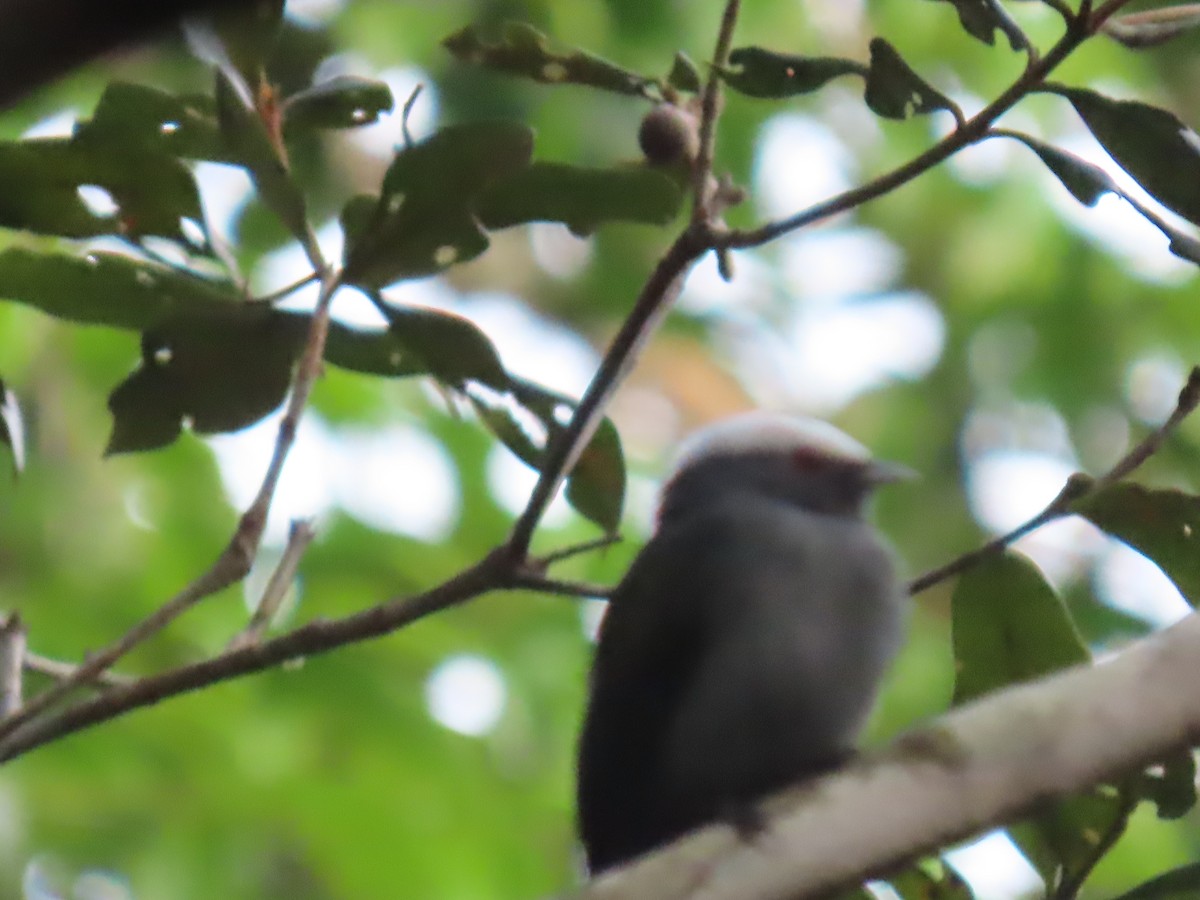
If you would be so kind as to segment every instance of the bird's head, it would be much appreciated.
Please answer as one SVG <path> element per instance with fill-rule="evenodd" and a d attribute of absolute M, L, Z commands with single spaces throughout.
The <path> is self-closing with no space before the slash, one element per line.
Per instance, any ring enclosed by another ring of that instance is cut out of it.
<path fill-rule="evenodd" d="M 659 524 L 678 518 L 715 501 L 740 494 L 768 498 L 823 514 L 847 516 L 859 516 L 866 497 L 880 484 L 910 477 L 912 473 L 903 467 L 874 460 L 866 448 L 830 424 L 816 419 L 757 411 L 733 416 L 697 431 L 681 447 L 661 494 Z"/>

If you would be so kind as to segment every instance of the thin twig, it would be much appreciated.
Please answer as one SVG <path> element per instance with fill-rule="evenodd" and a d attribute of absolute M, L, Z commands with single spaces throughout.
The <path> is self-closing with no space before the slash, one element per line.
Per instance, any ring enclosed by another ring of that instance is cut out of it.
<path fill-rule="evenodd" d="M 699 133 L 699 146 L 693 170 L 693 187 L 694 201 L 692 219 L 694 223 L 711 222 L 714 213 L 711 204 L 715 183 L 712 178 L 716 133 L 716 124 L 719 117 L 721 98 L 721 84 L 720 73 L 726 65 L 740 8 L 740 0 L 728 0 L 724 10 L 711 65 L 701 98 Z"/>
<path fill-rule="evenodd" d="M 526 507 L 517 521 L 507 543 L 512 559 L 524 561 L 535 529 L 546 508 L 601 421 L 606 404 L 618 385 L 637 359 L 638 354 L 682 288 L 683 279 L 689 269 L 711 245 L 711 233 L 702 225 L 690 227 L 679 236 L 659 262 L 643 287 L 635 304 L 608 348 L 596 373 L 575 410 L 570 422 L 547 447 L 538 481 Z"/>
<path fill-rule="evenodd" d="M 241 580 L 248 571 L 259 547 L 267 515 L 285 460 L 294 440 L 298 422 L 319 371 L 328 327 L 330 301 L 340 282 L 337 273 L 327 271 L 322 280 L 322 288 L 284 417 L 281 421 L 274 451 L 258 495 L 243 516 L 229 543 L 210 568 L 148 617 L 137 624 L 106 648 L 91 655 L 70 675 L 29 700 L 20 710 L 0 720 L 0 738 L 10 734 L 17 728 L 61 700 L 77 687 L 96 681 L 98 676 L 137 646 L 159 632 L 199 601 Z"/>
<path fill-rule="evenodd" d="M 320 281 L 321 275 L 317 272 L 312 272 L 284 287 L 263 296 L 252 298 L 250 302 L 261 304 L 273 304 L 287 297 L 296 291 L 314 282 Z"/>
<path fill-rule="evenodd" d="M 1013 530 L 911 581 L 907 588 L 910 594 L 917 594 L 940 582 L 973 566 L 991 555 L 1001 552 L 1021 537 L 1071 512 L 1074 504 L 1085 496 L 1095 493 L 1124 479 L 1158 451 L 1169 437 L 1200 404 L 1200 367 L 1193 367 L 1179 394 L 1175 408 L 1163 424 L 1134 447 L 1103 475 L 1095 479 L 1083 474 L 1072 475 L 1057 496 L 1040 512 Z"/>
<path fill-rule="evenodd" d="M 322 273 L 321 288 L 309 328 L 308 337 L 299 362 L 284 416 L 280 421 L 274 450 L 258 494 L 242 517 L 238 531 L 249 546 L 251 559 L 257 549 L 272 500 L 288 454 L 294 442 L 299 423 L 312 389 L 320 373 L 329 326 L 332 299 L 341 284 L 339 272 L 325 267 L 322 263 L 316 266 Z"/>
<path fill-rule="evenodd" d="M 530 560 L 527 567 L 532 571 L 543 572 L 553 565 L 579 555 L 599 549 L 604 549 L 623 540 L 619 534 L 606 534 L 596 539 L 565 547 L 535 559 Z"/>
<path fill-rule="evenodd" d="M 1087 27 L 1089 33 L 1094 34 L 1099 31 L 1106 21 L 1118 13 L 1121 9 L 1129 4 L 1132 0 L 1109 0 L 1103 3 L 1087 16 Z M 1085 13 L 1085 8 L 1081 7 L 1081 15 Z"/>
<path fill-rule="evenodd" d="M 514 573 L 506 579 L 506 586 L 525 589 L 566 596 L 603 599 L 608 597 L 614 589 L 610 586 L 550 578 L 537 572 L 525 570 Z"/>
<path fill-rule="evenodd" d="M 420 95 L 425 85 L 418 83 L 414 88 L 407 99 L 403 107 L 401 117 L 401 123 L 402 137 L 405 149 L 411 148 L 413 141 L 409 126 L 410 116 Z"/>
<path fill-rule="evenodd" d="M 48 677 L 57 680 L 62 680 L 73 676 L 78 668 L 77 664 L 54 659 L 30 652 L 26 652 L 24 660 L 24 666 L 27 671 Z M 107 671 L 99 674 L 89 686 L 101 688 L 105 687 L 124 686 L 132 683 L 135 679 L 130 676 Z"/>
<path fill-rule="evenodd" d="M 23 701 L 23 675 L 24 663 L 27 647 L 27 629 L 18 614 L 12 613 L 0 626 L 0 714 L 8 715 L 19 709 Z"/>
<path fill-rule="evenodd" d="M 392 632 L 434 612 L 455 606 L 482 594 L 505 582 L 512 562 L 502 547 L 442 584 L 422 594 L 393 600 L 336 621 L 317 620 L 267 641 L 226 652 L 210 659 L 137 680 L 26 723 L 0 740 L 0 763 L 51 741 L 172 696 L 198 690 L 215 683 L 278 666 L 291 660 L 308 657 Z"/>
<path fill-rule="evenodd" d="M 283 601 L 294 582 L 297 569 L 304 553 L 316 534 L 310 519 L 298 519 L 291 523 L 287 545 L 271 576 L 260 600 L 246 627 L 230 641 L 229 650 L 259 642 L 274 619 Z"/>
<path fill-rule="evenodd" d="M 140 622 L 107 647 L 88 656 L 73 672 L 31 699 L 19 710 L 0 720 L 0 738 L 10 734 L 19 727 L 57 703 L 77 688 L 96 681 L 101 674 L 143 641 L 156 634 L 200 600 L 236 582 L 248 569 L 248 563 L 236 535 L 210 568 L 148 617 Z"/>
<path fill-rule="evenodd" d="M 875 179 L 789 217 L 747 231 L 731 231 L 717 238 L 721 248 L 741 248 L 759 246 L 790 232 L 855 208 L 894 190 L 922 174 L 965 147 L 986 137 L 991 124 L 1045 79 L 1088 35 L 1084 29 L 1068 27 L 1067 31 L 1047 54 L 1025 70 L 1000 96 L 937 143 L 910 161 Z"/>
<path fill-rule="evenodd" d="M 716 247 L 708 191 L 716 122 L 719 116 L 719 82 L 717 70 L 727 58 L 741 0 L 727 0 L 714 54 L 714 64 L 703 94 L 700 130 L 700 145 L 696 166 L 696 201 L 691 225 L 674 241 L 646 281 L 632 309 L 610 345 L 596 373 L 575 410 L 570 422 L 546 448 L 539 479 L 506 544 L 513 560 L 525 561 L 535 528 L 548 505 L 597 428 L 612 394 L 636 361 L 638 354 L 682 289 L 683 277 L 704 253 Z"/>

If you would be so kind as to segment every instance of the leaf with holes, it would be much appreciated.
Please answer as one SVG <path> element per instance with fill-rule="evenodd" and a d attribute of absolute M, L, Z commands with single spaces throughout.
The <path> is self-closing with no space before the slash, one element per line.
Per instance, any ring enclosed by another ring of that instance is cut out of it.
<path fill-rule="evenodd" d="M 547 36 L 523 22 L 510 22 L 504 26 L 501 39 L 493 42 L 483 38 L 475 26 L 468 26 L 443 40 L 442 45 L 461 61 L 528 78 L 547 84 L 569 83 L 588 86 L 622 94 L 645 95 L 656 82 L 592 54 L 577 49 L 561 52 L 552 51 Z"/>
<path fill-rule="evenodd" d="M 1200 600 L 1200 497 L 1174 490 L 1152 489 L 1130 483 L 1117 483 L 1083 497 L 1072 505 L 1072 511 L 1084 517 L 1103 530 L 1137 550 L 1155 562 L 1172 581 L 1194 608 Z"/>
<path fill-rule="evenodd" d="M 1020 28 L 1004 9 L 999 0 L 944 0 L 953 4 L 956 9 L 960 23 L 965 31 L 970 35 L 990 46 L 995 44 L 995 32 L 999 31 L 1005 35 L 1012 50 L 1021 50 L 1028 46 L 1028 42 Z"/>
<path fill-rule="evenodd" d="M 49 138 L 0 142 L 0 226 L 72 238 L 109 234 L 136 236 L 155 235 L 187 243 L 181 222 L 186 219 L 203 228 L 203 218 L 198 191 L 189 168 L 168 154 L 115 143 L 76 139 Z"/>
<path fill-rule="evenodd" d="M 779 99 L 815 91 L 834 78 L 849 74 L 867 76 L 868 68 L 855 60 L 827 57 L 812 57 L 778 53 L 758 47 L 742 47 L 731 51 L 729 58 L 729 66 L 719 71 L 720 77 L 731 88 L 747 96 L 759 98 Z"/>
<path fill-rule="evenodd" d="M 1125 796 L 1119 788 L 1102 784 L 1088 792 L 1068 797 L 1027 821 L 1008 828 L 1010 836 L 1042 877 L 1049 890 L 1064 882 L 1074 882 L 1091 870 L 1097 858 L 1124 829 L 1134 804 L 1132 797 Z"/>
<path fill-rule="evenodd" d="M 400 280 L 436 273 L 483 253 L 489 242 L 479 225 L 474 208 L 478 194 L 490 185 L 527 167 L 532 151 L 532 132 L 527 126 L 508 122 L 482 122 L 447 127 L 397 154 L 385 177 L 381 194 L 373 203 L 360 195 L 348 202 L 341 219 L 347 236 L 345 281 L 372 289 Z"/>
<path fill-rule="evenodd" d="M 23 471 L 25 459 L 24 421 L 16 395 L 0 378 L 0 444 L 8 445 L 11 455 L 14 475 L 18 475 Z"/>
<path fill-rule="evenodd" d="M 683 195 L 677 183 L 660 172 L 641 167 L 622 167 L 610 169 L 595 169 L 556 163 L 536 162 L 484 191 L 477 203 L 478 218 L 487 229 L 498 229 L 532 221 L 554 221 L 564 223 L 573 233 L 587 235 L 604 222 L 615 221 L 661 225 L 672 221 L 679 212 Z"/>
<path fill-rule="evenodd" d="M 340 75 L 287 97 L 283 107 L 284 127 L 287 133 L 320 129 L 341 129 L 358 127 L 376 122 L 381 114 L 390 111 L 395 103 L 391 91 L 386 83 L 351 75 Z"/>
<path fill-rule="evenodd" d="M 94 252 L 81 256 L 37 252 L 18 247 L 0 251 L 0 297 L 31 306 L 59 319 L 86 324 L 96 324 L 142 331 L 167 318 L 187 314 L 230 314 L 250 310 L 236 286 L 228 281 L 211 280 L 119 254 Z"/>
<path fill-rule="evenodd" d="M 1186 748 L 1177 751 L 1157 766 L 1144 773 L 1141 782 L 1142 795 L 1157 805 L 1159 819 L 1176 819 L 1186 814 L 1197 804 L 1197 791 L 1196 782 L 1197 768 L 1196 761 L 1190 748 Z"/>
<path fill-rule="evenodd" d="M 913 115 L 927 114 L 940 110 L 953 110 L 954 106 L 949 99 L 926 82 L 907 64 L 891 44 L 881 38 L 874 38 L 870 44 L 870 63 L 865 93 L 865 100 L 870 109 L 880 116 L 893 119 L 905 119 Z"/>
<path fill-rule="evenodd" d="M 221 141 L 214 99 L 206 95 L 175 95 L 150 86 L 112 81 L 106 88 L 90 119 L 77 124 L 75 134 L 76 140 L 85 144 L 106 143 L 147 151 L 161 152 L 176 157 L 232 163 L 238 162 Z"/>
<path fill-rule="evenodd" d="M 307 319 L 260 307 L 249 307 L 234 316 L 185 316 L 172 319 L 143 333 L 141 366 L 110 394 L 108 405 L 115 419 L 106 454 L 148 450 L 168 445 L 178 437 L 187 418 L 199 434 L 233 431 L 258 421 L 282 403 L 290 384 L 292 368 L 307 332 Z"/>
<path fill-rule="evenodd" d="M 1116 161 L 1162 204 L 1195 224 L 1200 224 L 1200 137 L 1171 112 L 1139 102 L 1114 100 L 1093 91 L 1078 88 L 1056 87 L 1055 91 L 1069 100 L 1094 136 Z"/>

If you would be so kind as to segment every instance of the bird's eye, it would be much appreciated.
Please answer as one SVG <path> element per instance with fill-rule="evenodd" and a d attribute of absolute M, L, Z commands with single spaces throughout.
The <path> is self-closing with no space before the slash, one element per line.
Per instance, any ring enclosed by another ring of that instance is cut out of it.
<path fill-rule="evenodd" d="M 824 470 L 830 465 L 828 456 L 812 448 L 806 447 L 801 447 L 792 451 L 792 464 L 795 469 L 805 472 L 812 472 Z"/>

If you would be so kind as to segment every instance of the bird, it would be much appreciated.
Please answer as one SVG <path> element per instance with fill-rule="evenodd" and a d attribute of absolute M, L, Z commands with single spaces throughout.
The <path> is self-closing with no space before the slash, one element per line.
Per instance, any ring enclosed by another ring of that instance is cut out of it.
<path fill-rule="evenodd" d="M 702 428 L 683 444 L 660 493 L 655 531 L 610 596 L 597 639 L 577 757 L 577 824 L 589 872 L 594 875 L 627 862 L 716 819 L 744 825 L 756 821 L 756 802 L 778 789 L 835 768 L 852 756 L 882 679 L 902 643 L 907 602 L 890 546 L 864 518 L 864 504 L 877 486 L 912 475 L 903 467 L 873 460 L 866 448 L 826 421 L 756 410 Z"/>

